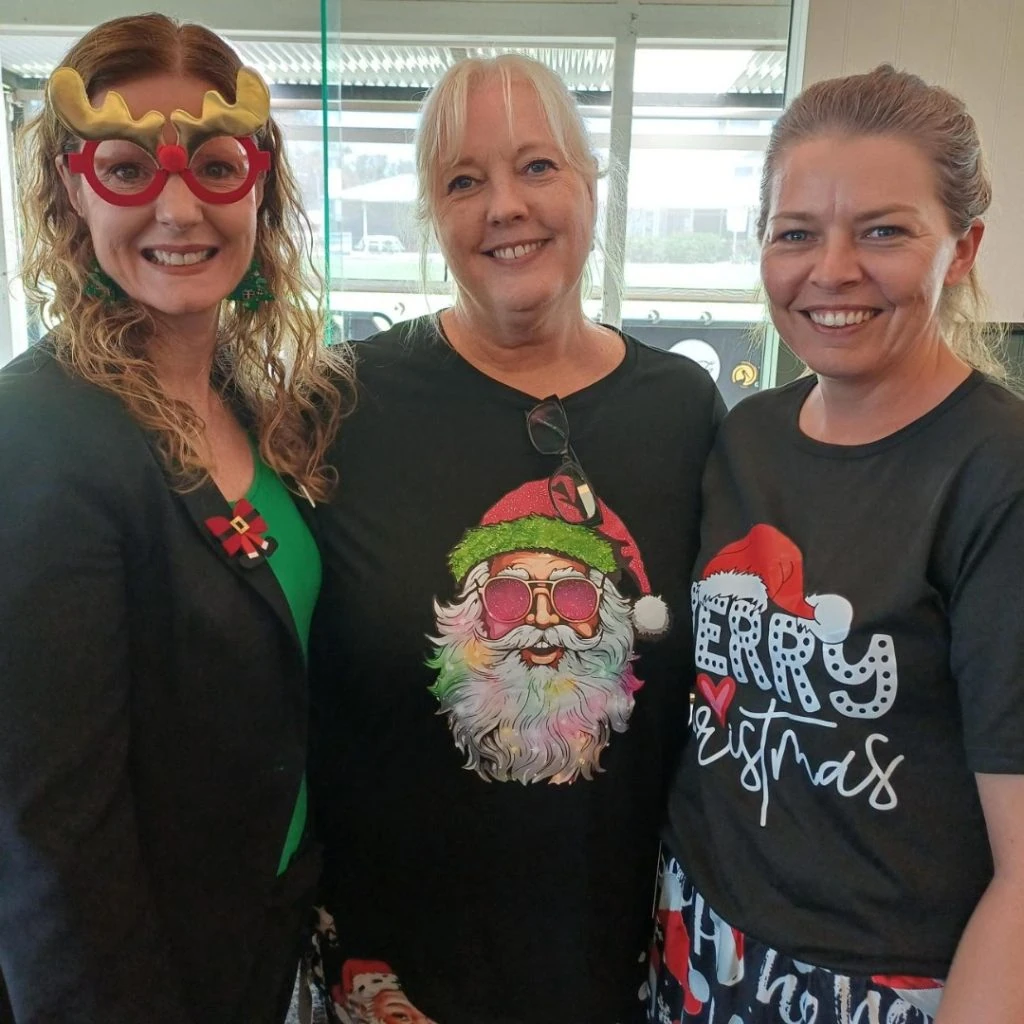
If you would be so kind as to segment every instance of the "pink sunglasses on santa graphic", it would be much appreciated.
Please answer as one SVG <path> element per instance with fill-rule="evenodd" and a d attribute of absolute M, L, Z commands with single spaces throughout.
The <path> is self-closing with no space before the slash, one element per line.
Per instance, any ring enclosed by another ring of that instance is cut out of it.
<path fill-rule="evenodd" d="M 600 601 L 600 588 L 589 579 L 576 576 L 550 580 L 505 576 L 490 577 L 479 589 L 485 609 L 494 620 L 504 623 L 522 621 L 534 606 L 537 589 L 545 593 L 553 610 L 560 619 L 570 623 L 586 622 L 597 614 Z"/>

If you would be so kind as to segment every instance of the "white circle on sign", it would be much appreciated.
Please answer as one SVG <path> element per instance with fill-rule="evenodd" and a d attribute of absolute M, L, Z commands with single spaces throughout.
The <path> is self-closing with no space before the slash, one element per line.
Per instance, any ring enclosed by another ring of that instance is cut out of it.
<path fill-rule="evenodd" d="M 715 349 L 708 343 L 702 340 L 690 338 L 680 340 L 671 346 L 670 352 L 686 356 L 703 367 L 716 383 L 719 377 L 721 369 L 720 359 Z"/>

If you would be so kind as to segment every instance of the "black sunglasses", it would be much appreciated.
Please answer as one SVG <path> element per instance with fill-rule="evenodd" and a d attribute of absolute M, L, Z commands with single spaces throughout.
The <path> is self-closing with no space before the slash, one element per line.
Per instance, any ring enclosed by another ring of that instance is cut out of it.
<path fill-rule="evenodd" d="M 544 455 L 556 455 L 562 461 L 548 479 L 548 490 L 557 515 L 567 523 L 589 526 L 599 525 L 603 520 L 595 490 L 583 470 L 570 443 L 568 417 L 558 396 L 549 396 L 527 411 L 526 420 L 529 439 L 535 450 Z"/>

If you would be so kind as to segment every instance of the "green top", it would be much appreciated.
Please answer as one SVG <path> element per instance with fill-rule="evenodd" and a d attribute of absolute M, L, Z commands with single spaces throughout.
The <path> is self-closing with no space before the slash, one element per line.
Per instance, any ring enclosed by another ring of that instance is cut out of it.
<path fill-rule="evenodd" d="M 254 479 L 245 497 L 257 509 L 268 525 L 267 533 L 277 541 L 277 548 L 268 558 L 268 562 L 287 600 L 302 647 L 304 657 L 308 656 L 308 643 L 311 621 L 321 585 L 322 568 L 319 552 L 313 537 L 279 476 L 263 462 L 254 450 Z M 302 840 L 307 819 L 308 801 L 305 774 L 302 779 L 278 867 L 278 876 L 284 872 Z"/>

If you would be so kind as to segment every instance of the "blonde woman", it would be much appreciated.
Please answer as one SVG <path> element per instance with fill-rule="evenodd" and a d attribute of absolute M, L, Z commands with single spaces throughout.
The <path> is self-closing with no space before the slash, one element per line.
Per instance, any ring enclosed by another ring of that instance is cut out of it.
<path fill-rule="evenodd" d="M 117 1024 L 275 1024 L 284 1017 L 294 975 L 300 913 L 318 869 L 306 838 L 306 641 L 321 565 L 305 516 L 330 492 L 331 475 L 321 462 L 343 404 L 322 352 L 323 322 L 300 245 L 303 218 L 264 85 L 213 32 L 155 15 L 111 20 L 83 36 L 51 79 L 43 113 L 26 131 L 21 156 L 28 293 L 54 326 L 45 340 L 0 371 L 0 892 L 0 964 L 9 999 L 8 1020 Z"/>
<path fill-rule="evenodd" d="M 349 1024 L 391 1019 L 424 1024 L 633 1024 L 642 1014 L 639 992 L 666 787 L 682 735 L 673 725 L 685 711 L 691 651 L 687 581 L 697 549 L 700 478 L 721 409 L 713 381 L 695 362 L 651 349 L 583 314 L 584 270 L 594 237 L 598 166 L 576 101 L 557 75 L 539 63 L 515 54 L 454 63 L 424 104 L 417 146 L 421 216 L 435 234 L 458 288 L 455 303 L 438 314 L 399 325 L 360 347 L 361 402 L 331 454 L 348 486 L 322 513 L 325 577 L 312 660 L 318 734 L 310 775 L 325 847 L 325 904 L 338 923 L 336 939 L 326 928 L 324 973 L 332 1013 Z M 379 1012 L 389 1000 L 405 1015 Z"/>

